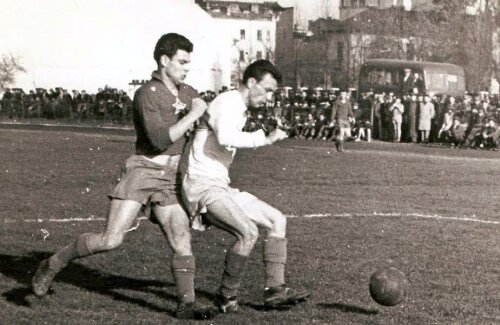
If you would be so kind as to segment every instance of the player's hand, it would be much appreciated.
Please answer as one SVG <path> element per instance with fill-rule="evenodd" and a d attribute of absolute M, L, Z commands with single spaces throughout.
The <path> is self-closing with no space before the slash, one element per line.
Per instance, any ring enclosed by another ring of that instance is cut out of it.
<path fill-rule="evenodd" d="M 271 144 L 272 143 L 288 138 L 288 135 L 283 130 L 279 129 L 276 129 L 270 133 L 267 137 Z"/>
<path fill-rule="evenodd" d="M 193 115 L 194 118 L 197 119 L 201 117 L 205 112 L 208 106 L 205 101 L 204 101 L 200 98 L 196 98 L 192 100 L 192 106 L 190 111 L 189 114 Z"/>

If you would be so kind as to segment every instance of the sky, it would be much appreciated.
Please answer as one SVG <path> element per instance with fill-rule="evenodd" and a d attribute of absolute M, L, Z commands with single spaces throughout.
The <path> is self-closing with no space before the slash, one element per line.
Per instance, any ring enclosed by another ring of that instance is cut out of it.
<path fill-rule="evenodd" d="M 196 42 L 200 54 L 198 58 L 193 54 L 193 70 L 198 70 L 198 75 L 209 75 L 202 72 L 216 63 L 218 56 L 227 56 L 226 50 L 214 51 L 219 48 L 224 49 L 223 40 L 203 19 L 202 10 L 197 10 L 198 18 L 184 19 L 195 14 L 187 11 L 187 4 L 195 0 L 141 0 L 141 7 L 137 8 L 137 0 L 52 0 L 48 1 L 32 0 L 5 1 L 0 14 L 0 54 L 10 53 L 21 58 L 22 65 L 27 69 L 29 73 L 20 74 L 17 79 L 17 86 L 24 88 L 45 87 L 64 81 L 64 87 L 70 89 L 74 88 L 91 89 L 108 81 L 110 86 L 120 88 L 127 87 L 130 80 L 148 78 L 155 61 L 151 60 L 150 49 L 160 31 L 176 29 Z M 325 15 L 324 4 L 331 4 L 331 16 L 338 17 L 338 0 L 273 0 L 279 2 L 283 7 L 298 7 L 300 28 L 307 28 L 307 22 Z M 209 89 L 203 85 L 211 83 L 208 77 L 198 82 L 203 84 L 200 89 Z M 163 3 L 168 3 L 168 10 L 157 10 Z M 220 74 L 226 79 L 226 68 L 220 68 Z M 214 40 L 219 40 L 222 45 L 214 45 Z M 183 14 L 172 15 L 177 10 Z M 79 15 L 67 15 L 69 11 Z M 102 10 L 94 10 L 98 6 Z"/>
<path fill-rule="evenodd" d="M 300 23 L 301 27 L 307 27 L 308 20 L 313 20 L 321 16 L 325 16 L 328 11 L 333 18 L 339 18 L 339 13 L 338 9 L 340 0 L 278 0 L 279 4 L 285 7 L 295 6 L 299 13 L 300 17 Z M 325 7 L 329 7 L 330 9 L 325 9 Z"/>

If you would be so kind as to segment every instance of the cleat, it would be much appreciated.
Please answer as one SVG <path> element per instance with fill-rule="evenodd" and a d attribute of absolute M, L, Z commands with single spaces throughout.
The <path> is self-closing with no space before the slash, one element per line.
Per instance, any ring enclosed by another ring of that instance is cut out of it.
<path fill-rule="evenodd" d="M 289 288 L 284 285 L 279 286 L 265 289 L 264 294 L 264 300 L 265 306 L 271 308 L 291 304 L 295 304 L 299 302 L 304 301 L 311 295 L 310 291 L 305 289 L 295 289 Z"/>
<path fill-rule="evenodd" d="M 236 313 L 239 311 L 239 307 L 238 303 L 237 298 L 236 296 L 226 297 L 221 294 L 217 294 L 215 298 L 216 304 L 219 309 L 221 313 Z"/>
<path fill-rule="evenodd" d="M 217 311 L 215 307 L 211 305 L 203 305 L 197 302 L 182 302 L 178 304 L 176 312 L 175 317 L 179 319 L 207 320 L 212 319 L 216 315 Z"/>
<path fill-rule="evenodd" d="M 48 259 L 44 259 L 40 264 L 32 280 L 32 287 L 34 294 L 38 297 L 42 297 L 46 295 L 51 289 L 51 285 L 55 276 L 57 273 L 57 271 L 50 268 Z"/>

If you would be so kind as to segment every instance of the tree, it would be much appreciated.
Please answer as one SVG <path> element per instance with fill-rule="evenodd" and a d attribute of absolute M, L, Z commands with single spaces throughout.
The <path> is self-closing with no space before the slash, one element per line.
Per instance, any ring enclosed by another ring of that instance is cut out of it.
<path fill-rule="evenodd" d="M 17 73 L 22 72 L 26 72 L 26 69 L 21 65 L 21 61 L 19 57 L 15 56 L 11 53 L 7 54 L 2 54 L 0 61 L 0 91 L 2 91 L 10 85 L 14 84 Z"/>
<path fill-rule="evenodd" d="M 474 1 L 466 0 L 433 0 L 434 4 L 438 5 L 439 20 L 434 24 L 434 43 L 430 59 L 436 61 L 452 62 L 465 68 L 469 90 L 473 91 L 488 90 L 491 83 L 491 79 L 495 73 L 494 69 L 493 44 L 493 36 L 496 29 L 495 16 L 496 7 L 495 1 L 489 0 Z M 471 6 L 475 10 L 470 10 Z"/>
<path fill-rule="evenodd" d="M 491 78 L 496 75 L 500 77 L 500 58 L 494 58 L 494 41 L 495 33 L 499 30 L 497 26 L 497 6 L 495 0 L 441 0 L 425 1 L 417 2 L 412 11 L 406 11 L 401 8 L 392 8 L 381 10 L 367 10 L 347 22 L 351 33 L 371 34 L 371 40 L 363 49 L 363 59 L 372 58 L 392 58 L 453 63 L 463 67 L 466 73 L 469 91 L 487 90 L 491 83 Z M 472 3 L 475 7 L 470 10 Z"/>

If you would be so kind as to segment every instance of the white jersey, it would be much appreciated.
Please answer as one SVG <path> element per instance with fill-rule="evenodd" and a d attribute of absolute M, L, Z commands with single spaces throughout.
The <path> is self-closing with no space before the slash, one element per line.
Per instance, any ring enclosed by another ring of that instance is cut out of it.
<path fill-rule="evenodd" d="M 187 175 L 194 177 L 201 176 L 206 179 L 229 184 L 230 180 L 228 170 L 233 160 L 237 148 L 252 148 L 269 144 L 262 130 L 254 132 L 243 132 L 242 130 L 246 122 L 246 112 L 247 108 L 239 91 L 235 90 L 219 94 L 210 104 L 200 124 L 196 129 L 194 137 L 191 142 L 188 153 Z"/>

